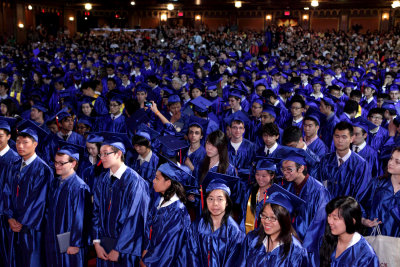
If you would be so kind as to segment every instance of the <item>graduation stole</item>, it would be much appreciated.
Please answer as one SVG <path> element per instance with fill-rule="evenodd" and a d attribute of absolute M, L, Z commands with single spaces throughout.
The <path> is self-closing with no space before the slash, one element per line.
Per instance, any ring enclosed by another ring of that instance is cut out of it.
<path fill-rule="evenodd" d="M 10 97 L 14 98 L 19 102 L 17 103 L 21 104 L 21 92 L 11 91 L 10 93 Z"/>
<path fill-rule="evenodd" d="M 255 214 L 252 213 L 251 208 L 251 196 L 250 196 L 247 204 L 246 217 L 245 224 L 245 228 L 246 234 L 251 231 L 257 228 L 258 227 L 257 222 L 257 218 L 256 220 Z M 265 204 L 267 197 L 267 189 L 264 193 L 264 197 L 263 202 Z M 259 193 L 258 191 L 256 196 L 257 202 L 259 197 Z"/>

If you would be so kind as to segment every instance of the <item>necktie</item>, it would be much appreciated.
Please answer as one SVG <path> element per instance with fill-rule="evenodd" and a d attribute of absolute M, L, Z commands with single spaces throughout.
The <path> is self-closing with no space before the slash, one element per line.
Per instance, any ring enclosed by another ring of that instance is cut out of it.
<path fill-rule="evenodd" d="M 113 184 L 117 179 L 117 177 L 113 175 L 111 177 L 111 184 Z"/>
<path fill-rule="evenodd" d="M 27 163 L 26 165 L 26 162 L 23 161 L 21 166 L 20 171 L 25 167 L 26 167 Z"/>
<path fill-rule="evenodd" d="M 358 153 L 359 151 L 359 147 L 357 145 L 355 148 L 355 153 Z"/>
<path fill-rule="evenodd" d="M 339 158 L 339 168 L 344 162 L 342 158 L 341 158 Z"/>
<path fill-rule="evenodd" d="M 111 116 L 111 117 L 114 122 L 115 117 L 116 116 Z"/>
<path fill-rule="evenodd" d="M 268 148 L 267 151 L 266 156 L 268 157 L 270 153 L 270 150 Z"/>
<path fill-rule="evenodd" d="M 68 135 L 64 135 L 62 136 L 65 142 L 66 140 L 67 142 L 68 136 Z"/>

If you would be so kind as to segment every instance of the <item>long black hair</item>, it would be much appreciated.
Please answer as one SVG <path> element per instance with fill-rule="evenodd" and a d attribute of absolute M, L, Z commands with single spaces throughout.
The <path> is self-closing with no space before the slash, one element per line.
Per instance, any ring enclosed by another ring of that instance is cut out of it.
<path fill-rule="evenodd" d="M 346 233 L 351 234 L 360 231 L 362 225 L 361 222 L 362 214 L 360 206 L 354 198 L 349 196 L 341 196 L 333 199 L 327 204 L 325 209 L 328 216 L 336 209 L 338 209 L 339 215 L 344 221 L 346 228 Z M 327 267 L 331 265 L 331 255 L 335 250 L 337 246 L 338 240 L 338 236 L 333 235 L 331 232 L 328 222 L 326 224 L 325 233 L 323 237 L 323 241 L 322 245 L 320 249 L 320 267 Z"/>
<path fill-rule="evenodd" d="M 219 163 L 217 172 L 220 173 L 225 174 L 229 166 L 228 148 L 228 142 L 225 135 L 222 131 L 218 130 L 211 133 L 207 136 L 206 143 L 208 142 L 209 143 L 217 148 L 219 156 Z M 206 156 L 201 165 L 199 179 L 201 185 L 203 181 L 209 170 L 210 159 L 206 154 Z"/>
<path fill-rule="evenodd" d="M 273 212 L 276 217 L 281 229 L 279 234 L 277 240 L 283 244 L 281 251 L 282 255 L 282 261 L 288 256 L 292 242 L 292 235 L 298 237 L 292 225 L 289 211 L 285 208 L 279 205 L 270 203 L 267 203 L 263 205 L 261 212 L 262 213 L 266 206 L 270 205 Z M 262 245 L 265 238 L 268 237 L 268 244 L 269 246 L 270 236 L 265 233 L 264 228 L 262 222 L 258 229 L 258 239 L 256 244 L 256 248 Z"/>
<path fill-rule="evenodd" d="M 253 215 L 257 214 L 256 213 L 257 199 L 257 194 L 259 190 L 259 186 L 258 183 L 254 183 L 254 184 L 251 190 L 250 203 L 250 209 Z M 274 182 L 275 177 L 276 175 L 274 171 L 268 170 L 267 171 L 271 178 L 270 184 L 271 186 Z"/>
<path fill-rule="evenodd" d="M 222 216 L 221 227 L 223 224 L 227 224 L 227 221 L 232 212 L 233 206 L 233 204 L 228 194 L 223 190 L 222 189 L 225 198 L 226 200 L 226 204 L 225 213 L 223 217 Z M 213 228 L 214 230 L 213 220 L 212 222 L 211 214 L 208 208 L 207 201 L 204 201 L 204 206 L 202 214 L 202 216 L 206 224 L 210 224 L 212 230 Z M 205 200 L 209 196 L 212 191 L 210 191 L 205 194 Z"/>
<path fill-rule="evenodd" d="M 163 173 L 161 171 L 161 173 L 163 177 L 166 181 L 170 180 L 171 182 L 171 184 L 169 188 L 165 191 L 163 195 L 164 199 L 162 203 L 163 204 L 168 201 L 176 194 L 180 200 L 183 204 L 186 204 L 186 196 L 184 187 L 178 182 L 172 179 Z"/>

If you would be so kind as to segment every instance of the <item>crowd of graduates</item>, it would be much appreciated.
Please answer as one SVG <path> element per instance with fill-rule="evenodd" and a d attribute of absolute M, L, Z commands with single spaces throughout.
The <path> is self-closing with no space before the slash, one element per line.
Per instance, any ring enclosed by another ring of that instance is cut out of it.
<path fill-rule="evenodd" d="M 94 261 L 100 266 L 379 266 L 378 257 L 363 236 L 370 235 L 377 226 L 383 235 L 400 237 L 400 83 L 399 66 L 400 36 L 395 34 L 364 34 L 337 32 L 315 33 L 292 27 L 272 27 L 263 32 L 231 32 L 227 28 L 216 32 L 162 27 L 152 32 L 113 33 L 104 37 L 86 34 L 72 38 L 59 37 L 51 42 L 34 43 L 20 47 L 0 46 L 0 94 L 1 106 L 0 129 L 0 266 L 86 266 Z"/>

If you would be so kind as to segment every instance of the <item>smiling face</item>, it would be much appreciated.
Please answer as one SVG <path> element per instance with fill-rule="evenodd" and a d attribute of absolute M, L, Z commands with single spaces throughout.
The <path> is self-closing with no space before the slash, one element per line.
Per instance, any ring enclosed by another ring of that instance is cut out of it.
<path fill-rule="evenodd" d="M 273 177 L 270 174 L 267 170 L 256 170 L 256 172 L 255 177 L 258 185 L 262 188 L 267 187 L 270 185 L 271 185 Z"/>
<path fill-rule="evenodd" d="M 388 173 L 394 175 L 399 175 L 400 173 L 400 152 L 398 151 L 394 151 L 390 159 L 389 158 L 388 167 Z"/>
<path fill-rule="evenodd" d="M 268 235 L 274 240 L 275 240 L 277 236 L 279 236 L 281 229 L 279 222 L 277 218 L 272 209 L 271 205 L 266 205 L 264 209 L 261 214 L 261 222 L 263 226 L 264 230 L 264 232 Z"/>
<path fill-rule="evenodd" d="M 333 212 L 328 215 L 328 219 L 327 219 L 332 235 L 338 236 L 342 234 L 346 233 L 346 227 L 344 219 L 340 214 L 338 209 L 336 208 Z"/>
<path fill-rule="evenodd" d="M 159 170 L 158 172 L 157 170 L 156 175 L 153 181 L 153 187 L 156 193 L 157 192 L 163 194 L 166 192 L 171 185 L 171 180 L 167 179 L 165 179 L 163 175 Z"/>

